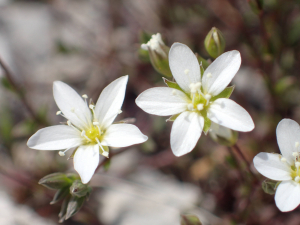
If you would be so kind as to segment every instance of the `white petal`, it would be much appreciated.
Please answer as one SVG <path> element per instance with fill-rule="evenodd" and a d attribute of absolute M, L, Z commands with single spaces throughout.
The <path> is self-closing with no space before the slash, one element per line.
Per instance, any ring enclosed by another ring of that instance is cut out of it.
<path fill-rule="evenodd" d="M 31 136 L 27 143 L 28 147 L 33 149 L 42 150 L 59 150 L 66 149 L 78 146 L 82 144 L 82 137 L 80 136 L 80 132 L 71 127 L 64 125 L 58 125 L 56 126 L 52 126 L 38 130 L 35 134 Z"/>
<path fill-rule="evenodd" d="M 205 71 L 202 78 L 202 82 L 205 94 L 209 93 L 210 94 L 214 96 L 218 94 L 224 90 L 228 85 L 231 81 L 239 69 L 241 64 L 241 57 L 239 52 L 235 50 L 221 54 L 213 63 L 212 62 L 209 66 Z"/>
<path fill-rule="evenodd" d="M 136 104 L 147 113 L 162 116 L 167 116 L 177 114 L 182 112 L 187 109 L 187 105 L 191 100 L 187 97 L 185 93 L 176 89 L 167 87 L 156 87 L 147 90 L 143 92 L 138 96 L 136 100 Z"/>
<path fill-rule="evenodd" d="M 213 102 L 210 106 L 208 110 L 208 118 L 212 120 L 214 122 L 230 129 L 244 132 L 253 130 L 254 128 L 254 124 L 252 119 L 248 112 L 243 108 L 235 102 L 229 99 L 221 98 Z"/>
<path fill-rule="evenodd" d="M 171 148 L 174 154 L 174 155 L 178 157 L 188 153 L 193 150 L 193 149 L 196 145 L 201 135 L 203 129 L 204 123 L 204 119 L 198 114 L 194 112 L 182 112 L 176 119 L 173 124 L 171 131 Z"/>
<path fill-rule="evenodd" d="M 282 181 L 284 182 L 280 183 L 276 190 L 275 197 L 276 206 L 278 207 L 280 211 L 285 212 L 291 211 L 295 209 L 300 203 L 300 184 L 293 181 Z"/>
<path fill-rule="evenodd" d="M 106 130 L 105 135 L 103 141 L 100 143 L 106 146 L 117 147 L 124 147 L 145 142 L 148 138 L 147 136 L 143 135 L 139 129 L 134 125 L 130 124 L 113 124 Z"/>
<path fill-rule="evenodd" d="M 289 180 L 291 180 L 291 168 L 288 164 L 287 162 L 282 162 L 281 159 L 282 156 L 278 154 L 268 153 L 267 153 L 262 152 L 255 156 L 253 160 L 254 166 L 257 170 L 260 173 L 264 176 L 270 179 L 278 181 Z"/>
<path fill-rule="evenodd" d="M 192 83 L 196 83 L 201 81 L 201 76 L 199 63 L 195 55 L 189 47 L 183 44 L 179 43 L 174 43 L 171 47 L 170 51 L 169 52 L 169 65 L 173 76 L 178 84 L 185 92 L 189 93 L 190 91 L 189 85 Z"/>
<path fill-rule="evenodd" d="M 99 146 L 97 145 L 83 145 L 78 148 L 74 156 L 74 167 L 80 176 L 83 184 L 84 183 L 85 184 L 89 182 L 93 175 L 99 163 Z"/>
<path fill-rule="evenodd" d="M 296 146 L 296 142 L 300 143 L 300 128 L 298 123 L 290 119 L 284 119 L 279 122 L 279 123 L 276 130 L 277 140 L 280 150 L 282 154 L 290 163 L 294 161 L 294 157 L 292 155 L 293 152 L 300 152 L 300 147 L 299 145 L 297 149 Z"/>
<path fill-rule="evenodd" d="M 55 81 L 53 84 L 53 92 L 54 98 L 58 107 L 69 120 L 77 127 L 81 129 L 86 129 L 91 126 L 92 116 L 91 118 L 91 113 L 87 105 L 80 95 L 78 95 L 77 92 L 68 85 L 60 81 Z"/>
<path fill-rule="evenodd" d="M 128 75 L 119 78 L 114 81 L 104 88 L 98 99 L 95 109 L 95 111 L 96 117 L 101 125 L 101 127 L 105 129 L 106 128 L 110 125 L 111 125 L 114 120 L 119 113 L 123 103 L 125 95 L 126 87 L 128 79 Z"/>

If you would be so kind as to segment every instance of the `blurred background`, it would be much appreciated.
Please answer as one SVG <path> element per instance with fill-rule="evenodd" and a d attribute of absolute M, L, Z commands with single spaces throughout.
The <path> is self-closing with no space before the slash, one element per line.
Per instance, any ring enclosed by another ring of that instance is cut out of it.
<path fill-rule="evenodd" d="M 119 119 L 130 117 L 136 118 L 135 124 L 150 138 L 146 143 L 132 147 L 111 159 L 109 168 L 101 168 L 94 176 L 91 182 L 93 190 L 89 199 L 78 213 L 62 224 L 121 225 L 180 225 L 180 214 L 194 214 L 205 224 L 215 225 L 256 224 L 288 225 L 299 224 L 300 214 L 298 209 L 288 213 L 280 213 L 274 202 L 274 196 L 266 194 L 260 186 L 264 179 L 253 167 L 252 159 L 259 152 L 279 152 L 275 132 L 278 122 L 284 118 L 290 118 L 300 122 L 300 87 L 299 79 L 300 63 L 300 1 L 295 0 L 84 0 L 0 0 L 0 57 L 10 70 L 9 78 L 4 70 L 0 71 L 1 84 L 0 89 L 0 225 L 7 225 L 48 225 L 57 224 L 61 203 L 49 204 L 55 192 L 37 184 L 42 177 L 55 172 L 74 172 L 72 160 L 66 160 L 70 156 L 61 157 L 54 151 L 38 151 L 27 148 L 27 139 L 40 128 L 65 121 L 55 114 L 58 109 L 53 99 L 52 88 L 53 81 L 60 80 L 67 83 L 81 94 L 86 94 L 96 101 L 103 88 L 118 77 L 128 74 L 129 78 L 125 99 Z M 212 27 L 216 27 L 223 33 L 226 43 L 225 51 L 236 49 L 241 52 L 242 66 L 232 82 L 236 86 L 231 98 L 246 109 L 254 120 L 256 127 L 251 133 L 240 133 L 237 143 L 246 158 L 255 177 L 247 169 L 247 165 L 235 149 L 215 142 L 203 134 L 195 149 L 190 153 L 179 158 L 175 157 L 170 148 L 170 129 L 173 122 L 166 122 L 166 118 L 149 115 L 136 106 L 135 99 L 141 92 L 151 87 L 164 85 L 161 75 L 151 65 L 147 51 L 141 50 L 140 45 L 148 41 L 148 36 L 160 32 L 166 45 L 170 47 L 175 42 L 184 43 L 209 62 L 213 60 L 205 50 L 204 39 Z"/>

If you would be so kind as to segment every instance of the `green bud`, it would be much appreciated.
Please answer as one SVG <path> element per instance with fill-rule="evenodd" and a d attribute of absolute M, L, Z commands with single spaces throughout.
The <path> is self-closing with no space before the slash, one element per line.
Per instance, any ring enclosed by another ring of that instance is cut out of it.
<path fill-rule="evenodd" d="M 76 180 L 72 185 L 70 188 L 70 193 L 74 196 L 78 197 L 78 198 L 82 197 L 87 196 L 89 195 L 92 189 L 87 184 L 83 184 L 80 180 Z"/>
<path fill-rule="evenodd" d="M 50 189 L 60 189 L 69 185 L 70 185 L 71 180 L 63 173 L 54 173 L 46 176 L 41 179 L 40 178 L 39 184 L 40 184 Z"/>
<path fill-rule="evenodd" d="M 64 188 L 58 190 L 54 196 L 53 200 L 50 203 L 51 205 L 56 203 L 60 201 L 66 197 L 70 192 L 68 187 L 64 187 Z"/>
<path fill-rule="evenodd" d="M 67 196 L 67 198 L 63 201 L 60 212 L 58 215 L 59 219 L 59 223 L 61 223 L 65 220 L 66 216 L 67 209 L 71 196 L 69 196 L 71 195 Z"/>
<path fill-rule="evenodd" d="M 181 215 L 181 225 L 202 225 L 202 224 L 198 218 L 197 216 L 193 215 Z"/>
<path fill-rule="evenodd" d="M 221 55 L 224 51 L 225 47 L 225 40 L 220 30 L 214 27 L 213 27 L 207 35 L 204 42 L 204 45 L 207 51 L 211 57 L 216 58 Z"/>
<path fill-rule="evenodd" d="M 66 220 L 68 219 L 77 213 L 83 205 L 84 201 L 85 201 L 86 197 L 83 197 L 79 198 L 75 196 L 72 196 L 68 204 L 66 212 L 65 219 Z"/>
<path fill-rule="evenodd" d="M 157 72 L 163 75 L 168 77 L 172 77 L 172 74 L 169 67 L 168 55 L 170 48 L 167 46 L 165 44 L 162 40 L 161 35 L 162 34 L 158 33 L 154 35 L 153 34 L 150 40 L 145 44 L 141 44 L 141 48 L 147 51 L 148 51 L 151 63 Z"/>
<path fill-rule="evenodd" d="M 238 132 L 232 130 L 228 128 L 222 126 L 213 122 L 211 122 L 211 126 L 209 132 L 210 137 L 216 142 L 222 145 L 228 146 L 232 146 L 237 142 L 238 136 Z"/>
<path fill-rule="evenodd" d="M 265 193 L 272 195 L 274 195 L 278 186 L 280 182 L 275 181 L 267 179 L 263 181 L 262 184 L 262 188 Z"/>

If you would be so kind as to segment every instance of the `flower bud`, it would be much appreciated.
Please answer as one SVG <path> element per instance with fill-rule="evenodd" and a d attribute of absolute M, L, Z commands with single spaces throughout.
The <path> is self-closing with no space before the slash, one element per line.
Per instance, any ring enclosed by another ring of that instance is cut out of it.
<path fill-rule="evenodd" d="M 40 184 L 50 189 L 60 189 L 69 185 L 70 185 L 71 181 L 64 173 L 54 173 L 46 176 L 41 179 L 40 178 L 39 184 Z"/>
<path fill-rule="evenodd" d="M 220 125 L 213 122 L 211 122 L 211 124 L 209 132 L 210 137 L 216 142 L 222 145 L 228 146 L 232 146 L 237 142 L 238 136 L 238 132 L 234 131 L 230 129 Z"/>
<path fill-rule="evenodd" d="M 141 44 L 141 48 L 148 51 L 150 59 L 152 65 L 155 69 L 156 71 L 165 76 L 171 77 L 172 75 L 171 71 L 170 71 L 168 59 L 169 47 L 165 45 L 161 37 L 161 36 L 160 32 L 156 34 L 152 35 L 150 40 L 145 44 Z"/>
<path fill-rule="evenodd" d="M 52 201 L 50 203 L 51 205 L 56 203 L 60 201 L 66 197 L 70 192 L 68 187 L 68 186 L 61 189 L 58 190 L 54 196 Z"/>
<path fill-rule="evenodd" d="M 193 215 L 181 215 L 181 225 L 202 225 L 202 224 L 198 218 L 197 216 Z"/>
<path fill-rule="evenodd" d="M 207 51 L 211 57 L 216 58 L 221 55 L 224 51 L 225 47 L 225 40 L 220 30 L 214 27 L 213 27 L 207 35 L 204 42 L 205 47 Z"/>
<path fill-rule="evenodd" d="M 275 194 L 276 189 L 280 182 L 275 181 L 267 179 L 263 181 L 262 184 L 262 188 L 264 192 L 268 194 L 273 195 Z"/>
<path fill-rule="evenodd" d="M 76 180 L 72 185 L 70 188 L 70 193 L 74 196 L 78 197 L 78 198 L 86 196 L 88 196 L 92 189 L 87 184 L 83 184 L 80 180 Z"/>

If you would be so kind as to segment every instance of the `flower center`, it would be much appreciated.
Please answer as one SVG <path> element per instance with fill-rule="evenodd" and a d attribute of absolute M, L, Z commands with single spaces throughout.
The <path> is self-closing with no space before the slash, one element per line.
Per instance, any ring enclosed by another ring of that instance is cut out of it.
<path fill-rule="evenodd" d="M 300 183 L 300 169 L 299 171 L 300 163 L 300 157 L 299 146 L 300 146 L 299 142 L 295 142 L 295 149 L 296 151 L 292 153 L 292 154 L 294 158 L 294 165 L 290 165 L 291 169 L 290 176 L 291 174 L 292 179 L 296 182 Z M 282 162 L 286 162 L 287 161 L 286 158 L 282 157 L 281 160 Z"/>
<path fill-rule="evenodd" d="M 90 142 L 92 142 L 96 144 L 97 144 L 97 139 L 101 142 L 103 138 L 103 136 L 102 136 L 100 131 L 102 131 L 97 127 L 93 127 L 85 131 L 85 134 L 87 138 L 91 140 Z"/>
<path fill-rule="evenodd" d="M 208 94 L 204 95 L 201 90 L 201 83 L 199 82 L 195 83 L 191 83 L 189 87 L 190 87 L 190 94 L 191 102 L 187 107 L 189 111 L 194 111 L 199 112 L 206 109 L 207 105 L 208 106 L 211 95 Z"/>

